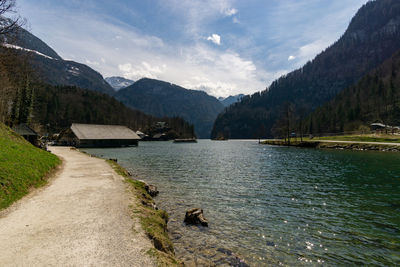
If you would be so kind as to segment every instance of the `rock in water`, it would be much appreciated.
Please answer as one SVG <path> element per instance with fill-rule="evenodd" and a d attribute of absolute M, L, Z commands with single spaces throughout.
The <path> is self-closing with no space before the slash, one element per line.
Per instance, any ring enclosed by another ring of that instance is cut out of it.
<path fill-rule="evenodd" d="M 187 224 L 192 224 L 196 225 L 200 224 L 203 226 L 209 227 L 208 226 L 208 221 L 204 218 L 203 214 L 203 210 L 199 208 L 194 208 L 187 211 L 186 212 L 184 222 Z"/>
<path fill-rule="evenodd" d="M 152 185 L 150 185 L 146 184 L 145 187 L 145 189 L 151 197 L 154 197 L 158 195 L 159 193 L 159 191 L 158 191 L 156 186 Z"/>

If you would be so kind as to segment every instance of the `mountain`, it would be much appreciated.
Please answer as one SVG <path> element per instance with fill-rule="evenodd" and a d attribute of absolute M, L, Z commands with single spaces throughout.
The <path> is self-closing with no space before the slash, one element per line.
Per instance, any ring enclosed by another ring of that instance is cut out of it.
<path fill-rule="evenodd" d="M 9 49 L 14 49 L 28 56 L 28 60 L 36 74 L 36 76 L 45 82 L 54 85 L 68 85 L 106 93 L 112 95 L 115 91 L 103 78 L 101 74 L 86 65 L 72 61 L 64 60 L 51 48 L 45 43 L 29 32 L 20 27 L 16 35 L 3 40 L 3 46 Z"/>
<path fill-rule="evenodd" d="M 196 133 L 199 138 L 209 138 L 213 123 L 218 114 L 224 109 L 223 105 L 214 97 L 210 96 L 203 91 L 191 90 L 163 81 L 145 78 L 138 81 L 126 88 L 119 90 L 114 96 L 123 103 L 133 108 L 155 116 L 162 117 L 166 116 L 171 117 L 181 117 L 194 125 Z"/>
<path fill-rule="evenodd" d="M 286 75 L 273 82 L 265 91 L 248 96 L 243 97 L 241 101 L 228 107 L 220 114 L 215 122 L 212 133 L 212 137 L 223 135 L 229 138 L 244 138 L 271 137 L 286 112 L 287 106 L 291 106 L 300 121 L 308 114 L 337 95 L 343 89 L 355 84 L 358 80 L 391 56 L 400 48 L 400 0 L 377 0 L 366 3 L 357 13 L 350 23 L 349 27 L 340 39 L 301 68 Z"/>
<path fill-rule="evenodd" d="M 306 130 L 310 133 L 316 134 L 323 133 L 333 133 L 362 130 L 368 128 L 371 123 L 379 122 L 387 125 L 400 126 L 400 50 L 377 68 L 365 76 L 355 85 L 345 89 L 341 92 L 331 101 L 315 111 L 311 115 L 306 121 L 305 125 Z"/>
<path fill-rule="evenodd" d="M 117 76 L 112 76 L 114 77 L 108 77 L 104 79 L 117 91 L 121 89 L 129 86 L 133 84 L 135 82 L 132 80 Z"/>
<path fill-rule="evenodd" d="M 237 94 L 239 95 L 230 96 L 225 98 L 223 97 L 219 97 L 218 100 L 226 107 L 232 105 L 232 104 L 240 101 L 245 95 L 243 94 Z"/>
<path fill-rule="evenodd" d="M 171 129 L 168 133 L 172 136 L 183 138 L 193 137 L 193 126 L 180 118 L 160 118 L 142 113 L 143 112 L 129 108 L 111 96 L 98 92 L 86 90 L 71 86 L 57 86 L 38 84 L 36 85 L 34 109 L 32 116 L 40 125 L 49 125 L 50 132 L 58 132 L 67 128 L 74 122 L 83 123 L 101 124 L 122 125 L 126 125 L 132 129 L 137 130 L 150 134 L 157 122 L 166 122 Z"/>
<path fill-rule="evenodd" d="M 22 123 L 28 123 L 41 133 L 56 133 L 68 127 L 74 122 L 88 123 L 125 125 L 135 130 L 140 130 L 150 135 L 158 133 L 162 130 L 170 137 L 188 138 L 193 136 L 194 130 L 192 125 L 180 118 L 160 118 L 145 114 L 140 111 L 129 108 L 111 96 L 97 91 L 79 88 L 75 86 L 58 86 L 43 82 L 40 76 L 32 74 L 33 69 L 39 65 L 29 65 L 36 56 L 46 59 L 39 62 L 44 63 L 48 61 L 61 62 L 61 60 L 47 58 L 46 51 L 39 47 L 37 51 L 30 48 L 29 52 L 14 44 L 13 48 L 0 47 L 0 121 L 10 126 Z M 85 70 L 86 66 L 77 64 L 69 65 L 74 72 Z M 162 129 L 156 126 L 158 122 L 166 122 L 167 126 Z M 70 64 L 68 61 L 62 64 Z"/>
<path fill-rule="evenodd" d="M 2 40 L 3 43 L 12 44 L 16 46 L 16 47 L 28 49 L 35 52 L 39 52 L 41 55 L 45 55 L 51 58 L 59 60 L 63 59 L 49 46 L 37 37 L 28 31 L 20 27 L 19 27 L 17 31 L 13 35 L 3 37 L 6 39 Z"/>

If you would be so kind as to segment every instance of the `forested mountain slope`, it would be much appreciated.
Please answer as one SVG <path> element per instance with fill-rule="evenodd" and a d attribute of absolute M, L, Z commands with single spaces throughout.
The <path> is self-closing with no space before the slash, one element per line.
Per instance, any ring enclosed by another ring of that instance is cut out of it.
<path fill-rule="evenodd" d="M 362 126 L 366 129 L 371 123 L 378 122 L 387 125 L 400 126 L 400 50 L 395 55 L 386 61 L 376 69 L 361 79 L 356 85 L 345 89 L 341 92 L 331 101 L 322 107 L 313 112 L 306 122 L 306 130 L 311 133 L 315 134 L 324 133 L 337 133 L 347 131 L 356 131 Z"/>
<path fill-rule="evenodd" d="M 170 83 L 158 80 L 144 78 L 136 82 L 132 85 L 126 88 L 119 90 L 115 95 L 116 98 L 125 104 L 133 108 L 155 116 L 162 117 L 166 116 L 171 117 L 181 117 L 194 125 L 197 136 L 201 138 L 209 138 L 213 123 L 218 114 L 224 109 L 223 105 L 214 97 L 210 96 L 203 91 L 189 90 Z"/>
<path fill-rule="evenodd" d="M 400 0 L 377 0 L 366 3 L 356 14 L 345 33 L 339 40 L 301 68 L 286 75 L 273 82 L 267 90 L 255 94 L 250 97 L 244 97 L 241 102 L 232 105 L 219 115 L 213 127 L 212 137 L 223 135 L 229 138 L 242 138 L 271 137 L 274 129 L 283 115 L 285 108 L 288 104 L 293 105 L 298 115 L 298 119 L 301 120 L 314 109 L 330 100 L 346 87 L 353 85 L 362 77 L 394 54 L 400 47 Z"/>
<path fill-rule="evenodd" d="M 149 133 L 150 129 L 159 121 L 167 122 L 168 126 L 176 133 L 177 137 L 193 137 L 193 126 L 180 118 L 161 118 L 145 114 L 143 112 L 129 108 L 114 98 L 105 94 L 69 86 L 36 85 L 36 89 L 34 107 L 32 117 L 43 126 L 49 125 L 51 132 L 56 132 L 68 128 L 73 122 L 80 123 L 100 124 L 125 125 L 132 129 Z"/>

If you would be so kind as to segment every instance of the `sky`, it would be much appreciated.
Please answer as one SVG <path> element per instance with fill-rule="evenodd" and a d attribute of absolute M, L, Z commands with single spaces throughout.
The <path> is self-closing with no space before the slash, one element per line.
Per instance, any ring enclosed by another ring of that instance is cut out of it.
<path fill-rule="evenodd" d="M 135 80 L 145 77 L 163 80 L 191 89 L 202 90 L 217 97 L 233 95 L 241 93 L 248 94 L 264 90 L 272 81 L 289 72 L 300 67 L 337 40 L 345 31 L 352 18 L 360 7 L 369 0 L 119 0 L 17 0 L 17 10 L 21 16 L 27 19 L 26 28 L 49 45 L 64 59 L 77 61 L 88 65 L 106 77 L 119 76 Z"/>

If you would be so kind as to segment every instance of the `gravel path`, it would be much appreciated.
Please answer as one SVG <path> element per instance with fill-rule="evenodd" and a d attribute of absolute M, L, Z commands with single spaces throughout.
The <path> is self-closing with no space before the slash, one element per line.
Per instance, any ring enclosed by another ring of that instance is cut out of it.
<path fill-rule="evenodd" d="M 110 166 L 103 160 L 91 157 L 66 147 L 51 147 L 51 151 L 63 159 L 63 166 L 46 187 L 37 190 L 0 213 L 0 266 L 155 266 L 154 261 L 145 253 L 153 246 L 142 230 L 137 218 L 132 218 L 129 209 L 129 205 L 135 205 L 137 199 L 128 191 L 122 177 L 116 174 Z"/>

